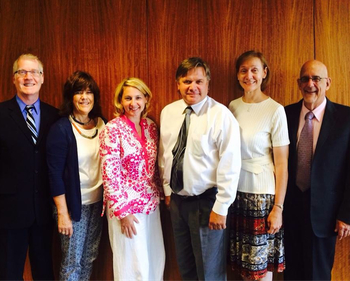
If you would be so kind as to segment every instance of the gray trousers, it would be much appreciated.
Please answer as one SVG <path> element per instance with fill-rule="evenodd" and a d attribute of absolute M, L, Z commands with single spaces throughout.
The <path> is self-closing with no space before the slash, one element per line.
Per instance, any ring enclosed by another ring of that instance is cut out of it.
<path fill-rule="evenodd" d="M 181 276 L 185 280 L 226 280 L 226 243 L 225 230 L 211 230 L 208 228 L 209 216 L 216 198 L 217 188 L 208 189 L 204 194 L 197 196 L 185 197 L 174 194 L 171 197 L 170 209 L 176 249 L 176 254 Z"/>

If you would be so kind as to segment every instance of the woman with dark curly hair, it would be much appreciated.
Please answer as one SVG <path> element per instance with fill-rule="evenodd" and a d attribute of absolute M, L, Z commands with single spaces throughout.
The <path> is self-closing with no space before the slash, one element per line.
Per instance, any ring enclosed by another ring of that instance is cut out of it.
<path fill-rule="evenodd" d="M 102 228 L 102 221 L 101 217 L 103 192 L 99 153 L 99 135 L 105 125 L 101 114 L 100 97 L 100 91 L 96 83 L 90 74 L 80 71 L 76 71 L 69 77 L 64 86 L 63 95 L 63 102 L 60 113 L 62 117 L 50 129 L 47 142 L 47 158 L 49 169 L 50 186 L 55 205 L 55 215 L 61 240 L 62 259 L 59 280 L 89 280 L 91 275 L 93 262 L 97 257 Z"/>

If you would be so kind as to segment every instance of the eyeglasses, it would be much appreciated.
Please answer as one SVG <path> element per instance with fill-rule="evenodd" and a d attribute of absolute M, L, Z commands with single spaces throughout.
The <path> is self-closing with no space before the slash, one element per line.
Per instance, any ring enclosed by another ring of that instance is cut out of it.
<path fill-rule="evenodd" d="M 329 78 L 325 78 L 318 76 L 314 76 L 310 77 L 306 76 L 302 76 L 304 77 L 299 78 L 299 81 L 302 83 L 308 83 L 311 78 L 312 82 L 317 83 L 318 83 L 323 79 L 327 79 Z"/>
<path fill-rule="evenodd" d="M 44 72 L 35 69 L 26 71 L 28 70 L 18 69 L 20 70 L 15 71 L 14 74 L 18 74 L 21 77 L 25 77 L 29 72 L 32 76 L 37 77 L 43 73 Z"/>

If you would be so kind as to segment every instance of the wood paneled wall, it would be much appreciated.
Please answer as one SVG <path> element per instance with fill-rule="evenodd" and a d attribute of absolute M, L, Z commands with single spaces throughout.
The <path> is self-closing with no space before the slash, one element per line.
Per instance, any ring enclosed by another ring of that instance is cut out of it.
<path fill-rule="evenodd" d="M 74 71 L 78 69 L 90 72 L 101 87 L 102 105 L 105 116 L 109 119 L 113 118 L 113 107 L 112 103 L 115 87 L 124 77 L 133 76 L 141 78 L 148 84 L 154 95 L 152 117 L 159 125 L 160 110 L 167 104 L 179 98 L 176 88 L 175 71 L 180 61 L 190 56 L 200 56 L 210 63 L 212 74 L 209 94 L 215 99 L 227 105 L 231 100 L 240 96 L 234 71 L 235 58 L 245 51 L 252 49 L 261 50 L 268 60 L 272 71 L 272 81 L 266 92 L 283 105 L 295 102 L 301 98 L 296 83 L 301 65 L 307 60 L 315 58 L 321 60 L 328 66 L 333 82 L 327 95 L 333 101 L 349 105 L 350 69 L 348 65 L 350 58 L 350 4 L 348 0 L 205 0 L 32 0 L 0 0 L 0 78 L 0 102 L 10 98 L 16 93 L 12 81 L 12 63 L 20 54 L 29 52 L 38 55 L 44 63 L 45 81 L 41 91 L 41 99 L 57 107 L 61 104 L 61 89 L 67 77 Z M 180 280 L 176 263 L 169 215 L 166 209 L 162 209 L 162 221 L 167 254 L 165 280 Z M 99 257 L 96 262 L 92 278 L 96 280 L 112 280 L 112 258 L 105 224 Z M 337 244 L 336 260 L 333 275 L 334 280 L 350 280 L 349 238 Z M 54 234 L 55 267 L 58 272 L 60 255 L 57 234 Z M 31 280 L 29 263 L 26 263 L 25 280 Z M 238 277 L 229 273 L 231 280 Z M 277 279 L 283 278 L 278 274 Z"/>

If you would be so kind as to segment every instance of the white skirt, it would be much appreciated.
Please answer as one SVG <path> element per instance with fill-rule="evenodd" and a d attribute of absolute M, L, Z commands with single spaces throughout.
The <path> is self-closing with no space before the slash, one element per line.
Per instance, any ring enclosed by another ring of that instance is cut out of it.
<path fill-rule="evenodd" d="M 113 264 L 114 280 L 138 280 L 142 281 L 146 280 L 153 281 L 163 280 L 163 276 L 165 263 L 165 254 L 163 238 L 161 225 L 159 208 L 154 212 L 148 215 L 142 214 L 133 214 L 138 219 L 139 223 L 135 223 L 137 235 L 130 239 L 121 233 L 121 224 L 119 220 L 113 216 L 112 220 L 109 216 L 109 209 L 107 206 L 108 228 L 110 242 L 113 254 Z"/>

